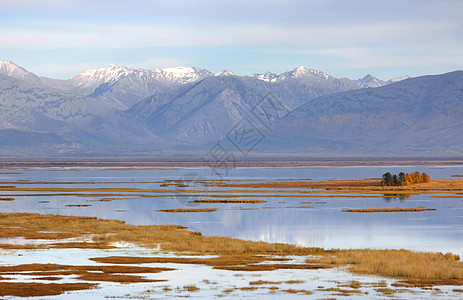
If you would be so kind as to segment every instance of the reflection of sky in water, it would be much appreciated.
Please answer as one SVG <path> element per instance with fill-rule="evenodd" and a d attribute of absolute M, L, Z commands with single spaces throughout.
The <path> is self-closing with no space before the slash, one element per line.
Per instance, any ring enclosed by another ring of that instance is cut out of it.
<path fill-rule="evenodd" d="M 327 289 L 350 284 L 353 280 L 362 282 L 361 294 L 354 294 L 343 299 L 373 299 L 387 298 L 370 285 L 380 282 L 385 282 L 390 286 L 396 280 L 372 276 L 365 276 L 352 274 L 336 269 L 302 270 L 278 270 L 270 272 L 244 272 L 219 270 L 205 265 L 171 264 L 143 264 L 142 267 L 168 267 L 176 270 L 150 274 L 142 274 L 149 279 L 168 280 L 164 282 L 122 284 L 106 282 L 99 282 L 98 288 L 67 293 L 54 297 L 46 297 L 46 299 L 145 299 L 174 298 L 213 299 L 217 298 L 230 299 L 242 298 L 255 299 L 306 299 L 307 296 L 296 295 L 279 292 L 272 295 L 268 287 L 277 286 L 282 290 L 288 289 L 307 290 L 315 292 L 309 299 L 324 299 L 333 298 L 334 292 L 320 291 L 319 287 L 322 286 Z M 71 249 L 19 250 L 13 255 L 4 255 L 0 257 L 4 265 L 14 264 L 51 263 L 65 265 L 102 265 L 92 261 L 88 258 L 111 256 L 165 256 L 165 253 L 158 253 L 150 249 L 134 248 L 106 250 L 88 249 Z M 393 295 L 395 299 L 457 299 L 452 292 L 453 286 L 441 286 L 442 293 L 435 293 L 434 289 L 426 290 L 414 289 L 415 293 L 410 292 Z M 258 290 L 241 292 L 240 288 L 250 287 L 250 282 L 259 280 L 283 283 L 260 285 Z M 78 281 L 71 276 L 53 283 L 74 283 Z M 182 288 L 187 285 L 194 285 L 200 289 L 196 292 L 187 292 Z M 230 288 L 234 290 L 228 295 L 222 291 Z M 284 282 L 291 279 L 300 283 L 290 284 Z M 19 279 L 25 278 L 20 275 L 7 276 Z M 45 280 L 40 280 L 36 278 L 34 282 L 50 283 Z M 31 297 L 27 299 L 44 299 L 44 297 Z M 163 287 L 169 287 L 172 291 L 164 291 Z"/>
<path fill-rule="evenodd" d="M 432 198 L 428 195 L 413 195 L 407 199 L 391 198 L 377 198 L 275 197 L 257 198 L 268 201 L 263 204 L 202 204 L 196 207 L 203 208 L 214 207 L 220 209 L 212 213 L 187 213 L 177 214 L 160 212 L 159 209 L 181 207 L 186 200 L 182 198 L 176 199 L 173 194 L 162 197 L 145 198 L 134 196 L 129 199 L 106 202 L 96 201 L 104 197 L 87 197 L 69 196 L 15 197 L 16 201 L 0 201 L 0 212 L 32 212 L 74 215 L 97 216 L 101 218 L 119 219 L 134 224 L 181 224 L 207 235 L 231 236 L 247 239 L 291 243 L 299 245 L 329 248 L 401 248 L 430 251 L 454 252 L 463 255 L 463 199 Z M 210 175 L 212 170 L 205 168 L 198 168 L 159 170 L 127 170 L 119 171 L 100 169 L 83 169 L 79 171 L 49 171 L 42 169 L 14 170 L 25 174 L 0 174 L 0 180 L 4 186 L 9 181 L 23 180 L 59 182 L 96 182 L 92 184 L 63 184 L 41 185 L 39 187 L 78 188 L 106 188 L 113 187 L 136 188 L 160 188 L 160 181 L 180 179 L 183 174 L 196 172 L 207 179 L 220 179 Z M 396 166 L 392 167 L 373 167 L 286 168 L 238 168 L 229 171 L 225 179 L 248 180 L 310 179 L 314 180 L 378 178 L 387 171 L 393 173 L 418 171 L 430 174 L 431 178 L 449 178 L 455 174 L 463 174 L 463 167 Z M 438 209 L 434 211 L 414 213 L 388 213 L 362 214 L 341 212 L 345 208 L 384 207 L 413 207 L 422 206 Z M 30 194 L 36 192 L 1 192 L 2 195 L 13 194 Z M 65 207 L 74 204 L 92 205 L 88 207 Z M 293 206 L 307 206 L 308 204 L 314 208 L 287 208 Z M 21 187 L 36 187 L 39 185 L 21 185 Z M 97 182 L 127 182 L 103 184 Z M 239 210 L 243 208 L 258 208 L 251 210 Z"/>

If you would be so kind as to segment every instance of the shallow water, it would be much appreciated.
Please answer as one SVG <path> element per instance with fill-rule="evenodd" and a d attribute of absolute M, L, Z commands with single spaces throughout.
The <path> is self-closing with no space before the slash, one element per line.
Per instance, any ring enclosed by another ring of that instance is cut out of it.
<path fill-rule="evenodd" d="M 245 239 L 289 243 L 305 246 L 329 248 L 400 248 L 424 251 L 452 252 L 463 256 L 463 198 L 431 198 L 432 194 L 412 195 L 407 198 L 388 198 L 360 195 L 356 197 L 324 197 L 320 194 L 308 198 L 292 192 L 289 197 L 275 197 L 275 193 L 248 194 L 244 199 L 255 199 L 268 201 L 262 204 L 192 204 L 187 201 L 198 199 L 198 196 L 190 197 L 174 192 L 181 189 L 174 186 L 160 187 L 164 180 L 195 180 L 187 189 L 208 189 L 212 191 L 231 190 L 230 188 L 204 188 L 199 181 L 206 180 L 220 180 L 269 181 L 294 179 L 318 181 L 323 180 L 377 178 L 387 171 L 393 173 L 418 171 L 427 173 L 433 178 L 451 178 L 451 175 L 463 174 L 463 166 L 376 166 L 372 167 L 271 168 L 238 168 L 225 171 L 221 170 L 223 176 L 217 176 L 207 168 L 183 168 L 138 170 L 95 168 L 39 168 L 0 170 L 0 186 L 11 185 L 23 188 L 117 188 L 162 189 L 168 192 L 99 192 L 17 191 L 9 192 L 0 190 L 0 197 L 14 194 L 15 201 L 0 201 L 0 212 L 33 212 L 52 214 L 87 216 L 122 220 L 134 224 L 180 224 L 207 235 L 231 236 Z M 389 207 L 412 207 L 423 206 L 437 209 L 433 211 L 406 213 L 385 213 L 363 214 L 342 212 L 346 208 Z M 218 208 L 216 212 L 198 213 L 166 213 L 158 210 L 169 208 Z M 98 201 L 103 198 L 125 198 L 108 201 Z M 23 174 L 1 174 L 7 172 L 17 172 Z M 70 206 L 66 205 L 88 205 L 84 206 Z M 77 193 L 82 195 L 65 195 Z"/>

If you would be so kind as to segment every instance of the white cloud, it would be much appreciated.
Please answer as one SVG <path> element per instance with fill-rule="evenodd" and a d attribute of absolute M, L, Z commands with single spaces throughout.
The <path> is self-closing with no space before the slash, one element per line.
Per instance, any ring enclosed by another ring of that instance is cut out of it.
<path fill-rule="evenodd" d="M 206 26 L 142 25 L 126 25 L 114 23 L 95 24 L 91 27 L 87 24 L 83 29 L 76 25 L 76 29 L 63 31 L 48 28 L 38 29 L 14 29 L 5 27 L 0 30 L 2 41 L 0 48 L 37 48 L 42 49 L 65 48 L 91 48 L 110 49 L 144 47 L 180 47 L 262 46 L 286 44 L 303 47 L 329 47 L 372 44 L 379 46 L 416 46 L 442 42 L 449 43 L 456 41 L 458 37 L 454 30 L 455 26 L 451 23 L 442 23 L 423 22 L 419 23 L 382 23 L 372 24 L 367 27 L 355 25 L 347 25 L 343 27 L 333 26 L 306 27 L 300 26 L 277 26 L 253 24 Z"/>

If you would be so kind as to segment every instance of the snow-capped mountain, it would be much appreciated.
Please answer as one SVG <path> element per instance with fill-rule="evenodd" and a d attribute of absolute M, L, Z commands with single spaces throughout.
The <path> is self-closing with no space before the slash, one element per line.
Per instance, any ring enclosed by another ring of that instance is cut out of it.
<path fill-rule="evenodd" d="M 383 86 L 387 84 L 387 83 L 369 74 L 367 74 L 367 75 L 360 79 L 355 80 L 355 82 L 356 82 L 364 88 L 373 88 Z"/>
<path fill-rule="evenodd" d="M 191 83 L 213 75 L 212 73 L 206 70 L 189 67 L 182 67 L 148 70 L 150 69 L 136 69 L 112 64 L 107 67 L 98 69 L 89 69 L 79 74 L 70 80 L 71 90 L 75 92 L 95 98 L 99 98 L 118 109 L 123 110 L 127 109 L 147 97 L 155 93 L 168 88 L 174 85 Z"/>
<path fill-rule="evenodd" d="M 232 76 L 236 75 L 232 72 L 227 70 L 222 70 L 218 72 L 214 75 L 217 76 Z"/>
<path fill-rule="evenodd" d="M 412 78 L 410 76 L 406 75 L 403 76 L 398 77 L 394 78 L 393 78 L 387 81 L 387 84 L 394 83 L 405 80 L 406 79 Z"/>
<path fill-rule="evenodd" d="M 314 87 L 319 91 L 318 95 L 341 91 L 345 91 L 349 90 L 362 88 L 362 86 L 352 80 L 345 78 L 338 79 L 323 72 L 312 69 L 308 69 L 303 66 L 300 66 L 289 71 L 278 74 L 267 72 L 263 74 L 254 74 L 251 76 L 263 81 L 271 83 L 276 83 L 294 81 L 307 86 Z"/>
<path fill-rule="evenodd" d="M 315 99 L 295 109 L 284 119 L 276 125 L 274 131 L 263 144 L 261 149 L 284 151 L 306 151 L 313 153 L 352 155 L 370 155 L 399 156 L 463 155 L 463 118 L 463 70 L 440 75 L 425 76 L 403 80 L 399 82 L 372 89 L 368 88 L 327 95 Z"/>
<path fill-rule="evenodd" d="M 38 85 L 27 80 L 22 80 L 0 74 L 0 131 L 5 130 L 11 141 L 15 140 L 11 134 L 16 132 L 21 135 L 32 137 L 35 143 L 42 144 L 42 137 L 50 141 L 50 133 L 55 141 L 62 141 L 62 145 L 48 145 L 48 147 L 66 147 L 73 144 L 77 144 L 83 147 L 101 147 L 116 144 L 129 144 L 146 143 L 142 140 L 158 143 L 161 141 L 146 130 L 106 103 L 77 94 Z"/>
<path fill-rule="evenodd" d="M 275 82 L 282 81 L 286 79 L 291 79 L 310 78 L 314 79 L 314 78 L 327 80 L 333 78 L 329 75 L 320 71 L 305 68 L 304 66 L 300 66 L 296 68 L 279 74 L 275 74 L 270 72 L 268 72 L 261 74 L 253 74 L 252 76 L 263 81 L 270 82 Z"/>
<path fill-rule="evenodd" d="M 51 150 L 68 153 L 87 153 L 97 150 L 106 154 L 139 151 L 157 151 L 163 149 L 206 150 L 222 139 L 243 119 L 255 123 L 257 130 L 264 132 L 266 141 L 262 143 L 260 151 L 330 153 L 334 155 L 348 153 L 364 153 L 379 155 L 394 153 L 396 148 L 401 153 L 414 153 L 422 148 L 425 153 L 463 153 L 463 142 L 459 134 L 463 129 L 461 121 L 462 72 L 408 79 L 403 78 L 398 82 L 388 84 L 370 75 L 356 81 L 345 78 L 339 79 L 322 72 L 302 67 L 278 74 L 270 73 L 238 76 L 226 70 L 214 74 L 206 70 L 188 67 L 157 69 L 137 69 L 116 65 L 98 69 L 89 69 L 68 80 L 58 80 L 40 77 L 9 61 L 0 61 L 0 155 L 6 151 L 11 155 L 27 152 L 33 155 L 41 148 L 44 154 Z M 289 114 L 270 131 L 260 124 L 251 111 L 269 92 Z"/>
<path fill-rule="evenodd" d="M 22 80 L 26 80 L 32 83 L 41 84 L 41 81 L 39 77 L 23 68 L 23 67 L 17 65 L 10 61 L 0 61 L 0 74 L 17 79 Z"/>

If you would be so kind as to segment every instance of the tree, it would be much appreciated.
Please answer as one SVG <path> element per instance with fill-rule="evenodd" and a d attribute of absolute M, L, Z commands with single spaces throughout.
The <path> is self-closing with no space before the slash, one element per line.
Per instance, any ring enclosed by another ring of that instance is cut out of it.
<path fill-rule="evenodd" d="M 405 182 L 407 186 L 412 184 L 413 182 L 413 177 L 409 174 L 407 172 L 406 177 L 406 182 Z"/>
<path fill-rule="evenodd" d="M 430 176 L 426 173 L 423 172 L 422 177 L 423 178 L 423 182 L 428 183 L 430 182 Z"/>
<path fill-rule="evenodd" d="M 393 184 L 393 177 L 391 173 L 390 172 L 386 172 L 388 173 L 383 174 L 383 181 L 386 186 L 389 186 Z"/>
<path fill-rule="evenodd" d="M 399 175 L 399 182 L 401 186 L 404 186 L 406 183 L 406 176 L 404 172 L 400 172 Z"/>

